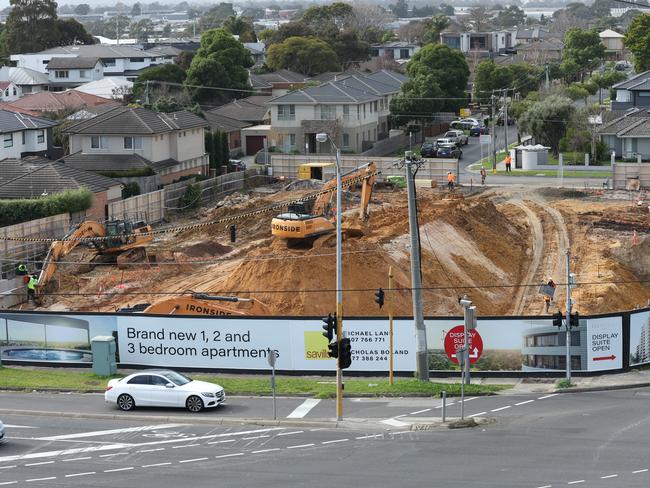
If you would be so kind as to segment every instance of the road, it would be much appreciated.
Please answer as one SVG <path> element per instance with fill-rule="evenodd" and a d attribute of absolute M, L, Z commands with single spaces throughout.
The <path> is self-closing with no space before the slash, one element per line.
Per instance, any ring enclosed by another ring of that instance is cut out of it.
<path fill-rule="evenodd" d="M 93 395 L 0 394 L 2 411 L 49 410 L 53 416 L 1 413 L 9 438 L 0 448 L 0 486 L 49 486 L 76 487 L 153 486 L 164 488 L 188 485 L 241 487 L 260 486 L 302 487 L 311 484 L 342 484 L 363 487 L 393 486 L 408 487 L 437 486 L 538 488 L 579 485 L 594 487 L 647 487 L 650 483 L 650 459 L 646 451 L 650 422 L 647 406 L 650 396 L 650 389 L 642 388 L 612 392 L 478 397 L 466 403 L 468 414 L 493 418 L 492 422 L 473 429 L 416 431 L 379 422 L 352 428 L 315 428 L 308 426 L 204 425 L 205 418 L 231 415 L 239 408 L 250 408 L 250 412 L 262 414 L 262 399 L 230 397 L 226 408 L 195 415 L 163 409 L 162 414 L 182 416 L 182 422 L 128 419 L 129 413 L 114 420 L 57 417 L 56 412 L 116 413 L 112 406 L 105 405 Z M 405 421 L 439 414 L 437 398 L 347 400 L 347 413 L 369 419 Z M 306 413 L 304 419 L 332 418 L 333 402 L 322 401 Z M 303 404 L 305 399 L 282 399 L 284 417 Z M 154 414 L 153 409 L 137 413 Z"/>

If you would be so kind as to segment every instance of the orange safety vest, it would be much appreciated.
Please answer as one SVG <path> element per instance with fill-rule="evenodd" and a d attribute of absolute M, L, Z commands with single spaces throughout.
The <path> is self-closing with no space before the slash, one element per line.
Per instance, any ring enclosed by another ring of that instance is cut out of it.
<path fill-rule="evenodd" d="M 455 180 L 455 175 L 453 173 L 449 173 L 447 176 L 448 180 L 448 182 L 454 182 Z"/>
<path fill-rule="evenodd" d="M 505 164 L 511 164 L 512 158 L 511 160 L 511 156 L 507 155 L 509 156 L 506 156 L 505 161 L 504 159 Z"/>

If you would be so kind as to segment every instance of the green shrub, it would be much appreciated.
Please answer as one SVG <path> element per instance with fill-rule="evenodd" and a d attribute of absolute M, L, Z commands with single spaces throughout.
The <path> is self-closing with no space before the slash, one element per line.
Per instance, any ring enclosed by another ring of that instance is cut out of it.
<path fill-rule="evenodd" d="M 69 190 L 45 197 L 30 199 L 22 199 L 0 200 L 0 226 L 6 226 L 63 213 L 79 212 L 88 209 L 92 205 L 93 193 L 87 189 L 83 188 L 76 190 Z"/>
<path fill-rule="evenodd" d="M 178 206 L 180 210 L 185 210 L 197 207 L 200 201 L 201 195 L 201 191 L 199 186 L 195 184 L 191 184 L 187 186 L 184 194 L 179 201 Z"/>
<path fill-rule="evenodd" d="M 126 184 L 125 184 L 122 190 L 122 198 L 125 199 L 134 196 L 140 195 L 141 193 L 141 189 L 138 183 L 136 182 L 131 182 Z"/>
<path fill-rule="evenodd" d="M 122 171 L 106 171 L 98 172 L 98 174 L 108 177 L 112 178 L 129 177 L 134 177 L 151 176 L 155 174 L 154 170 L 150 167 L 145 167 L 143 168 L 136 168 L 128 170 Z"/>

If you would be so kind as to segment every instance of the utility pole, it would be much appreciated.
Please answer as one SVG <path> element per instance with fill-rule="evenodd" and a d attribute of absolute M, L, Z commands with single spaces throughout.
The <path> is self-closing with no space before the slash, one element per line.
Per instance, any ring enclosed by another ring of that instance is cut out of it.
<path fill-rule="evenodd" d="M 567 249 L 566 254 L 566 268 L 567 272 L 566 279 L 566 341 L 566 379 L 570 384 L 571 378 L 571 341 L 570 318 L 572 305 L 571 294 L 572 289 L 570 267 L 570 250 Z"/>
<path fill-rule="evenodd" d="M 149 107 L 149 80 L 145 80 L 145 106 Z"/>
<path fill-rule="evenodd" d="M 508 154 L 508 89 L 504 89 L 504 118 L 503 116 L 504 122 L 504 138 L 506 157 Z"/>
<path fill-rule="evenodd" d="M 492 172 L 496 174 L 496 167 L 497 163 L 496 158 L 496 110 L 495 106 L 496 102 L 495 99 L 494 90 L 491 97 L 492 121 L 492 154 L 493 163 L 492 166 Z"/>
<path fill-rule="evenodd" d="M 550 81 L 549 70 L 549 66 L 547 63 L 545 66 L 545 91 L 548 93 L 550 90 Z"/>
<path fill-rule="evenodd" d="M 394 303 L 392 295 L 393 275 L 392 266 L 389 266 L 388 283 L 388 294 L 389 326 L 389 371 L 389 383 L 391 386 L 394 384 L 393 357 L 394 350 L 393 349 L 393 323 Z"/>
<path fill-rule="evenodd" d="M 406 155 L 405 160 L 408 200 L 409 228 L 411 243 L 411 275 L 413 310 L 416 332 L 416 366 L 418 379 L 422 381 L 429 381 L 429 376 L 426 331 L 424 322 L 421 283 L 421 274 L 420 251 L 419 232 L 417 220 L 417 206 L 415 184 L 415 175 L 422 161 L 414 161 L 411 152 Z"/>

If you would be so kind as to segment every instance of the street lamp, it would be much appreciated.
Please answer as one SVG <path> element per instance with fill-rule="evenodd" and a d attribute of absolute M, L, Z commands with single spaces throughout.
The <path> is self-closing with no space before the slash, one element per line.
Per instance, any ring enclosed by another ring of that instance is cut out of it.
<path fill-rule="evenodd" d="M 327 133 L 316 133 L 316 140 L 320 143 L 325 143 L 328 139 L 336 151 L 336 212 L 336 311 L 337 323 L 336 329 L 337 343 L 339 343 L 343 337 L 342 322 L 343 313 L 342 300 L 342 241 L 341 214 L 342 210 L 341 166 L 340 157 L 340 150 Z M 343 400 L 342 395 L 343 391 L 342 370 L 337 358 L 337 368 L 336 372 L 337 386 L 337 400 L 336 404 L 337 420 L 342 420 L 342 415 Z"/>

